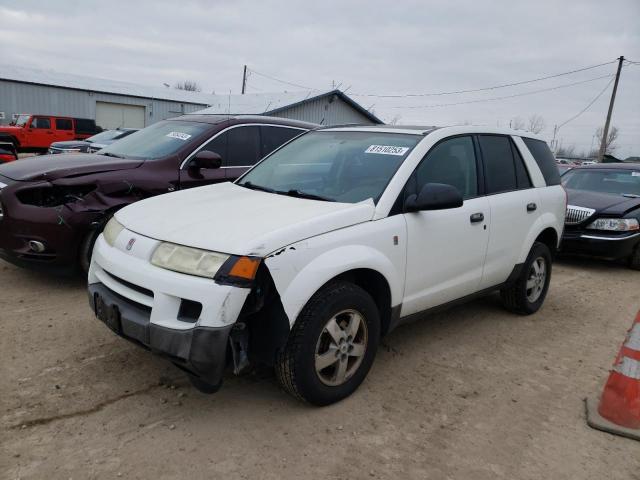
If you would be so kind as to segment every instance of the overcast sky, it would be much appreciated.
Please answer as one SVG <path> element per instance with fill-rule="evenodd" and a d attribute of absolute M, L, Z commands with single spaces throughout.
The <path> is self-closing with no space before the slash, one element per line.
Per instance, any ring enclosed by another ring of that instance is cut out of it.
<path fill-rule="evenodd" d="M 243 66 L 308 88 L 327 89 L 335 82 L 349 94 L 411 94 L 456 91 L 516 82 L 612 61 L 620 55 L 640 63 L 640 0 L 432 1 L 324 1 L 320 2 L 147 0 L 121 1 L 59 0 L 55 2 L 0 0 L 0 63 L 38 67 L 157 86 L 188 79 L 197 81 L 205 92 L 240 93 Z M 551 140 L 554 124 L 560 124 L 577 114 L 605 88 L 611 77 L 590 80 L 615 73 L 614 63 L 594 69 L 531 84 L 467 94 L 401 98 L 353 97 L 387 122 L 395 118 L 399 123 L 508 125 L 511 119 L 542 115 L 547 125 L 542 135 Z M 612 123 L 620 129 L 617 156 L 640 155 L 640 64 L 623 67 Z M 575 145 L 578 151 L 591 149 L 595 129 L 604 123 L 612 84 L 586 112 L 560 129 L 558 135 L 564 145 Z M 247 92 L 291 91 L 300 89 L 251 74 Z M 433 106 L 513 95 L 585 81 L 578 85 L 519 97 L 458 105 Z"/>

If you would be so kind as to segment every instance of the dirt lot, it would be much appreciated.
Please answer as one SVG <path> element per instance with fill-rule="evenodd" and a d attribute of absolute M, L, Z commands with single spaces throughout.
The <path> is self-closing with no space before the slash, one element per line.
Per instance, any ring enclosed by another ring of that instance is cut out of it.
<path fill-rule="evenodd" d="M 569 479 L 640 479 L 640 443 L 587 428 L 582 397 L 599 392 L 624 334 L 640 306 L 640 273 L 603 263 L 568 260 L 556 264 L 549 297 L 542 311 L 531 317 L 517 317 L 502 311 L 495 296 L 452 309 L 423 322 L 402 327 L 386 338 L 368 379 L 356 394 L 335 406 L 319 409 L 303 405 L 284 394 L 269 371 L 239 378 L 228 377 L 222 390 L 212 397 L 193 391 L 179 370 L 117 337 L 91 317 L 81 279 L 60 280 L 25 271 L 0 262 L 0 443 L 0 478 L 156 478 L 296 478 Z"/>

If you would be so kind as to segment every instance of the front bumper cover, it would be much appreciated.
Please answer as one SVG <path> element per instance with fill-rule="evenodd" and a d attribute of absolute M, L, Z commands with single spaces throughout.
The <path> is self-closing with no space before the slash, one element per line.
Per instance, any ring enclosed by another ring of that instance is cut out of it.
<path fill-rule="evenodd" d="M 633 252 L 635 248 L 640 248 L 640 232 L 632 232 L 624 234 L 617 234 L 613 232 L 609 234 L 591 230 L 567 231 L 566 229 L 562 239 L 561 248 L 561 253 L 582 255 L 586 255 L 613 260 L 623 259 L 629 257 Z"/>
<path fill-rule="evenodd" d="M 227 363 L 227 354 L 228 338 L 233 325 L 222 327 L 196 327 L 185 330 L 173 329 L 150 323 L 150 311 L 127 300 L 100 283 L 95 283 L 88 286 L 89 303 L 97 317 L 118 335 L 150 350 L 154 353 L 167 357 L 177 366 L 213 386 L 219 386 L 222 382 L 223 373 Z M 104 315 L 98 315 L 98 308 L 106 307 L 112 310 L 114 306 L 119 314 L 117 319 L 106 319 Z"/>

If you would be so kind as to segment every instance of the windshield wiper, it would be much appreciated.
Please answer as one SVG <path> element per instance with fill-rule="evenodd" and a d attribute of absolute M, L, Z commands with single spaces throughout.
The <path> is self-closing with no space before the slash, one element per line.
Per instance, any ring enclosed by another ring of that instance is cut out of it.
<path fill-rule="evenodd" d="M 640 198 L 640 195 L 635 194 L 623 193 L 622 195 L 623 197 L 632 198 Z"/>
<path fill-rule="evenodd" d="M 335 202 L 335 200 L 331 198 L 326 197 L 301 191 L 296 189 L 291 189 L 287 191 L 277 191 L 276 193 L 290 196 L 294 197 L 301 198 L 316 200 L 320 200 L 324 201 Z"/>
<path fill-rule="evenodd" d="M 249 181 L 245 182 L 237 185 L 239 185 L 253 190 L 257 190 L 266 192 L 271 193 L 277 193 L 275 190 L 270 188 L 254 184 Z"/>
<path fill-rule="evenodd" d="M 125 158 L 125 157 L 109 152 L 98 153 L 101 155 L 102 155 L 115 158 L 121 158 L 119 159 Z"/>

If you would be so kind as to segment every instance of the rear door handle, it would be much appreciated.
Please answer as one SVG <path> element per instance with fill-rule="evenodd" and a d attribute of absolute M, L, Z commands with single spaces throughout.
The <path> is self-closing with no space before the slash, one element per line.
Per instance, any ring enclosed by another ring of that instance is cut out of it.
<path fill-rule="evenodd" d="M 536 203 L 528 203 L 526 209 L 527 207 L 527 212 L 531 212 L 536 210 L 537 208 L 537 207 Z"/>
<path fill-rule="evenodd" d="M 481 222 L 484 220 L 484 216 L 483 213 L 479 212 L 477 213 L 473 213 L 470 217 L 470 222 L 473 223 Z"/>

